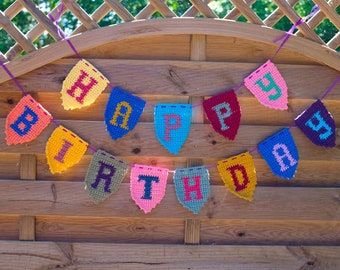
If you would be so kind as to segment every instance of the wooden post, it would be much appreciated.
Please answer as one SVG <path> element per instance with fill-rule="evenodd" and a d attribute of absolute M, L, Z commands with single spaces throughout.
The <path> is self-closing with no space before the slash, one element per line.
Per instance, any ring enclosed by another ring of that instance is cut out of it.
<path fill-rule="evenodd" d="M 36 156 L 32 154 L 22 154 L 20 157 L 20 179 L 23 180 L 36 180 L 36 169 L 37 163 Z M 19 219 L 18 225 L 19 229 L 19 240 L 29 240 L 34 241 L 35 239 L 35 217 L 33 216 L 20 216 Z"/>
<path fill-rule="evenodd" d="M 193 61 L 206 61 L 206 35 L 191 35 L 191 44 L 190 59 Z M 200 219 L 186 219 L 185 223 L 184 244 L 200 244 Z M 203 100 L 203 97 L 190 97 L 189 102 L 196 106 L 193 107 L 192 123 L 199 123 L 204 124 L 204 118 L 203 107 L 199 105 Z M 189 167 L 202 165 L 203 161 L 200 159 L 194 158 L 196 159 L 187 159 L 187 166 Z"/>

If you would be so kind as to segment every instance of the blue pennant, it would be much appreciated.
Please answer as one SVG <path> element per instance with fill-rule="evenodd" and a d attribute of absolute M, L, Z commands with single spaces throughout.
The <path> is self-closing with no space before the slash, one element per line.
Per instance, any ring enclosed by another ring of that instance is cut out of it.
<path fill-rule="evenodd" d="M 174 183 L 177 197 L 179 201 L 183 206 L 191 211 L 197 215 L 207 201 L 210 193 L 209 173 L 205 166 L 199 166 L 201 167 L 196 167 L 180 169 L 176 169 L 174 176 Z"/>
<path fill-rule="evenodd" d="M 260 153 L 267 163 L 274 174 L 282 178 L 288 179 L 292 179 L 296 172 L 298 164 L 299 156 L 297 148 L 289 128 L 283 128 L 283 129 L 266 139 L 259 143 L 258 148 Z"/>
<path fill-rule="evenodd" d="M 159 104 L 155 106 L 154 112 L 155 122 L 154 120 L 156 137 L 165 148 L 172 154 L 177 155 L 183 145 L 189 134 L 191 122 L 192 108 L 191 104 Z"/>
<path fill-rule="evenodd" d="M 143 99 L 133 95 L 122 89 L 118 87 L 112 89 L 109 100 L 106 107 L 105 116 L 105 121 L 107 129 L 113 140 L 119 139 L 128 133 L 136 126 L 143 111 L 146 103 Z"/>

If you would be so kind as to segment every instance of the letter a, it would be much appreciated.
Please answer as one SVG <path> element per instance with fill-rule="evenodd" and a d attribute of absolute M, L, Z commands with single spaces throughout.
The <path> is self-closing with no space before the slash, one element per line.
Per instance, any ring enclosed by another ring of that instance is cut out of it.
<path fill-rule="evenodd" d="M 283 172 L 290 168 L 284 163 L 283 159 L 285 158 L 289 161 L 289 165 L 292 166 L 293 166 L 298 163 L 297 162 L 292 156 L 289 151 L 286 145 L 278 143 L 274 145 L 273 150 L 272 152 L 276 160 L 279 164 L 280 166 L 280 170 Z M 283 152 L 284 153 L 280 155 L 278 152 L 280 148 Z"/>
<path fill-rule="evenodd" d="M 119 126 L 124 129 L 129 130 L 128 123 L 129 118 L 132 112 L 132 108 L 128 102 L 124 101 L 123 101 L 119 103 L 118 102 L 116 109 L 110 122 L 112 125 Z M 118 117 L 122 117 L 123 119 L 121 124 L 119 124 L 117 123 Z M 122 112 L 122 108 L 125 108 L 125 112 Z"/>

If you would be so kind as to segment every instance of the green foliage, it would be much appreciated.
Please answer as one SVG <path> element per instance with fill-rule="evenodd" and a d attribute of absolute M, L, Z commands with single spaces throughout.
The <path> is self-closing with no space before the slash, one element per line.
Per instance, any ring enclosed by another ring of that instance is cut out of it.
<path fill-rule="evenodd" d="M 23 33 L 27 33 L 37 22 L 28 12 L 21 11 L 12 21 Z M 251 7 L 261 19 L 265 19 L 270 14 L 278 7 L 274 4 L 272 0 L 257 0 Z M 326 42 L 330 40 L 338 31 L 336 27 L 326 18 L 315 30 L 318 35 Z M 60 21 L 60 26 L 67 34 L 71 34 L 80 24 L 79 20 L 73 16 L 71 12 L 66 12 L 62 17 Z M 233 7 L 232 3 L 228 0 L 212 0 L 209 5 L 220 18 L 223 18 Z M 167 3 L 172 11 L 178 16 L 182 16 L 191 5 L 190 0 L 168 0 Z M 121 2 L 133 16 L 137 15 L 147 4 L 148 0 L 122 0 Z M 298 14 L 302 17 L 309 14 L 314 4 L 311 0 L 300 0 L 294 7 Z M 103 0 L 78 0 L 77 2 L 87 13 L 92 14 L 103 2 Z M 4 53 L 16 42 L 2 29 L 0 31 L 0 51 Z M 38 7 L 46 14 L 58 4 L 60 0 L 33 0 Z M 98 24 L 102 27 L 123 22 L 114 12 L 109 12 Z M 53 42 L 53 38 L 48 34 L 44 33 L 39 39 L 34 42 L 38 48 L 44 46 Z M 287 17 L 283 17 L 280 21 L 275 24 L 274 28 L 286 31 L 290 28 L 292 24 Z M 14 2 L 14 0 L 0 0 L 0 10 L 4 10 Z M 163 16 L 156 11 L 151 18 L 160 18 Z M 236 21 L 246 22 L 247 20 L 244 16 L 240 16 Z M 340 6 L 336 11 L 340 15 Z M 196 17 L 203 17 L 199 15 Z"/>

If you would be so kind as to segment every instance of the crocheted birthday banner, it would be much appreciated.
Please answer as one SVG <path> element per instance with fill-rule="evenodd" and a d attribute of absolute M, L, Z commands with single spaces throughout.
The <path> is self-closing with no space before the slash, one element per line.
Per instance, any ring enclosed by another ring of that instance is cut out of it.
<path fill-rule="evenodd" d="M 300 128 L 303 133 L 315 144 L 320 146 L 329 147 L 333 147 L 336 145 L 335 140 L 336 142 L 335 123 L 333 117 L 322 102 L 318 100 L 298 116 L 295 120 L 296 125 Z"/>
<path fill-rule="evenodd" d="M 168 174 L 169 170 L 165 168 L 155 167 L 135 164 L 131 169 L 130 180 L 130 187 L 131 197 L 144 213 L 148 213 L 159 204 L 162 200 L 165 194 L 167 183 Z"/>
<path fill-rule="evenodd" d="M 223 92 L 203 101 L 203 106 L 206 114 L 211 123 L 214 130 L 223 136 L 229 138 L 230 140 L 234 140 L 238 130 L 240 124 L 241 114 L 240 106 L 236 95 L 233 90 L 228 90 L 230 91 Z"/>
<path fill-rule="evenodd" d="M 297 148 L 292 135 L 289 128 L 284 128 L 273 135 L 258 144 L 258 149 L 260 153 L 272 171 L 274 175 L 278 175 L 276 176 L 287 179 L 292 179 L 295 175 L 297 169 L 299 157 Z"/>
<path fill-rule="evenodd" d="M 209 172 L 205 166 L 200 166 L 198 167 L 184 168 L 180 169 L 176 169 L 174 175 L 174 183 L 177 197 L 180 203 L 186 208 L 191 211 L 195 214 L 198 214 L 203 206 L 207 202 L 210 192 Z"/>
<path fill-rule="evenodd" d="M 52 174 L 61 173 L 79 162 L 85 153 L 88 147 L 88 143 L 83 140 L 71 131 L 62 126 L 58 126 L 53 132 L 47 142 L 46 147 L 46 155 L 50 170 Z"/>
<path fill-rule="evenodd" d="M 177 155 L 187 138 L 189 134 L 191 124 L 192 108 L 192 104 L 157 104 L 154 108 L 154 120 L 155 130 L 156 136 L 160 143 L 172 154 Z"/>
<path fill-rule="evenodd" d="M 107 129 L 112 139 L 115 140 L 121 138 L 134 129 L 140 118 L 144 109 L 146 102 L 142 99 L 129 93 L 121 88 L 117 87 L 112 89 L 106 108 L 105 113 L 105 121 Z"/>
<path fill-rule="evenodd" d="M 102 150 L 97 150 L 93 156 L 90 165 L 89 165 L 85 179 L 85 188 L 94 202 L 98 203 L 109 197 L 109 196 L 118 191 L 119 187 L 125 176 L 127 172 L 128 167 L 127 163 Z"/>
<path fill-rule="evenodd" d="M 256 172 L 254 162 L 252 157 L 249 152 L 245 152 L 236 156 L 225 159 L 218 162 L 217 167 L 219 173 L 226 187 L 235 195 L 245 200 L 252 201 L 255 188 L 257 183 Z"/>
<path fill-rule="evenodd" d="M 51 121 L 52 117 L 48 111 L 43 108 L 41 104 L 34 100 L 30 95 L 25 95 L 11 111 L 8 115 L 6 119 L 5 130 L 6 138 L 6 142 L 8 145 L 15 144 L 20 144 L 31 141 L 38 137 L 43 130 L 48 126 Z"/>
<path fill-rule="evenodd" d="M 65 79 L 62 87 L 61 94 L 62 104 L 65 110 L 71 110 L 80 108 L 88 106 L 92 104 L 105 89 L 109 83 L 108 79 L 107 79 L 92 65 L 86 60 L 82 59 L 72 68 L 70 72 Z"/>
<path fill-rule="evenodd" d="M 275 109 L 284 110 L 288 110 L 288 89 L 286 83 L 284 79 L 275 65 L 268 59 L 266 63 L 265 63 L 244 79 L 244 85 L 251 91 L 261 104 L 267 107 Z"/>

